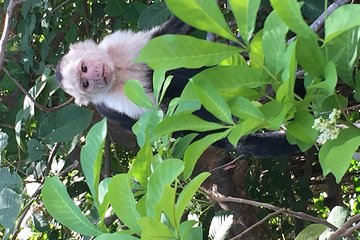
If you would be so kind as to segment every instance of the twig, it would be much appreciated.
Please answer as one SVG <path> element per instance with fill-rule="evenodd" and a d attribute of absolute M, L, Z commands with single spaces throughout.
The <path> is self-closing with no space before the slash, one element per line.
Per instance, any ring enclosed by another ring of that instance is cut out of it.
<path fill-rule="evenodd" d="M 353 232 L 360 229 L 360 223 L 357 224 L 352 227 L 351 227 L 345 231 L 345 232 L 342 236 L 349 238 Z"/>
<path fill-rule="evenodd" d="M 354 231 L 358 229 L 359 229 L 360 225 L 359 224 L 358 222 L 360 221 L 360 214 L 357 214 L 349 219 L 338 229 L 329 237 L 329 240 L 335 240 L 340 238 L 340 237 L 349 235 Z M 358 226 L 355 228 L 351 227 L 354 223 L 358 223 L 358 224 L 353 227 Z M 354 228 L 350 231 L 349 232 L 347 231 L 351 229 L 350 228 Z"/>
<path fill-rule="evenodd" d="M 316 32 L 319 32 L 324 26 L 324 25 L 326 18 L 327 17 L 338 8 L 343 5 L 345 5 L 351 2 L 353 0 L 338 0 L 333 3 L 313 22 L 310 26 L 310 28 Z"/>
<path fill-rule="evenodd" d="M 16 85 L 35 105 L 38 108 L 42 111 L 47 112 L 53 112 L 68 105 L 74 101 L 74 98 L 72 97 L 67 101 L 66 102 L 54 107 L 50 108 L 48 108 L 44 106 L 37 102 L 31 94 L 29 94 L 27 90 L 15 79 L 5 67 L 1 67 L 2 69 L 8 76 Z"/>
<path fill-rule="evenodd" d="M 233 164 L 241 158 L 244 156 L 242 155 L 241 155 L 237 157 L 233 160 L 232 161 L 222 165 L 209 170 L 209 172 L 213 172 L 220 169 L 223 169 Z"/>
<path fill-rule="evenodd" d="M 322 224 L 334 231 L 336 231 L 338 228 L 332 224 L 323 219 L 312 216 L 302 212 L 296 212 L 289 209 L 286 209 L 282 208 L 266 203 L 259 202 L 251 200 L 240 198 L 228 197 L 214 196 L 214 194 L 209 193 L 210 196 L 212 196 L 211 198 L 218 202 L 229 202 L 245 204 L 257 207 L 261 207 L 269 209 L 275 211 L 280 211 L 287 215 L 296 217 L 297 218 L 317 223 Z"/>
<path fill-rule="evenodd" d="M 7 9 L 7 11 L 4 22 L 4 25 L 1 38 L 0 39 L 0 66 L 3 66 L 4 59 L 5 55 L 6 45 L 9 38 L 10 31 L 11 21 L 14 11 L 15 6 L 21 2 L 21 0 L 10 0 Z"/>
<path fill-rule="evenodd" d="M 234 240 L 242 238 L 245 235 L 249 232 L 256 228 L 256 227 L 261 225 L 268 221 L 268 220 L 273 218 L 278 215 L 282 213 L 284 211 L 280 210 L 282 211 L 277 211 L 270 214 L 269 214 L 262 219 L 256 223 L 252 225 L 244 231 L 229 240 Z"/>
<path fill-rule="evenodd" d="M 45 178 L 50 172 L 51 166 L 57 151 L 60 146 L 60 144 L 59 143 L 55 143 L 53 147 L 50 152 L 48 159 L 47 165 L 43 175 L 44 175 Z"/>

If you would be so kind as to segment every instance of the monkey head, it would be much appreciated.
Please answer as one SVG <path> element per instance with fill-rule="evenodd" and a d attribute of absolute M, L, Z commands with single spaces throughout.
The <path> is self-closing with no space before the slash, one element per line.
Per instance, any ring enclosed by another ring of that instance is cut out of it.
<path fill-rule="evenodd" d="M 85 41 L 76 43 L 71 45 L 69 51 L 59 62 L 56 68 L 55 77 L 63 90 L 75 98 L 75 103 L 81 105 L 88 105 L 97 95 L 106 93 L 111 90 L 115 77 L 114 75 L 115 67 L 111 58 L 108 53 L 93 41 L 91 40 L 87 40 Z"/>

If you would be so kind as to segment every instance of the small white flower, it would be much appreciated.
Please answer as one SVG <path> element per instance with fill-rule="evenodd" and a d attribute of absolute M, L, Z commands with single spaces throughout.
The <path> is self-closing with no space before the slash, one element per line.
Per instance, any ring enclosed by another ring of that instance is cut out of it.
<path fill-rule="evenodd" d="M 321 116 L 315 119 L 312 128 L 316 130 L 320 133 L 318 137 L 318 143 L 323 144 L 328 140 L 332 140 L 336 139 L 340 131 L 340 129 L 336 126 L 336 122 L 340 117 L 341 111 L 337 109 L 333 109 L 333 110 L 329 115 L 327 119 L 326 119 Z"/>

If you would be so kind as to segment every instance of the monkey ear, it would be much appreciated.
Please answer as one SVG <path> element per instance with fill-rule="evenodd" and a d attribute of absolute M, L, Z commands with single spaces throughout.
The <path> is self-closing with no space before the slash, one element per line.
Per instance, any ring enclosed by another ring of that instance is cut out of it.
<path fill-rule="evenodd" d="M 96 48 L 97 44 L 92 40 L 86 40 L 84 41 L 75 43 L 70 45 L 70 50 L 78 50 L 83 51 L 83 50 Z"/>

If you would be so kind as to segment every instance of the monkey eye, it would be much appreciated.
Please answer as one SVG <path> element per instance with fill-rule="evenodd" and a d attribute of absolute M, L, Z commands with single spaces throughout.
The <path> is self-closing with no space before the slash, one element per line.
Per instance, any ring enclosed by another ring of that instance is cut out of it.
<path fill-rule="evenodd" d="M 89 86 L 89 81 L 87 80 L 83 80 L 81 84 L 82 84 L 83 89 L 87 89 Z"/>
<path fill-rule="evenodd" d="M 81 65 L 81 71 L 85 73 L 87 72 L 87 67 L 83 62 Z"/>

